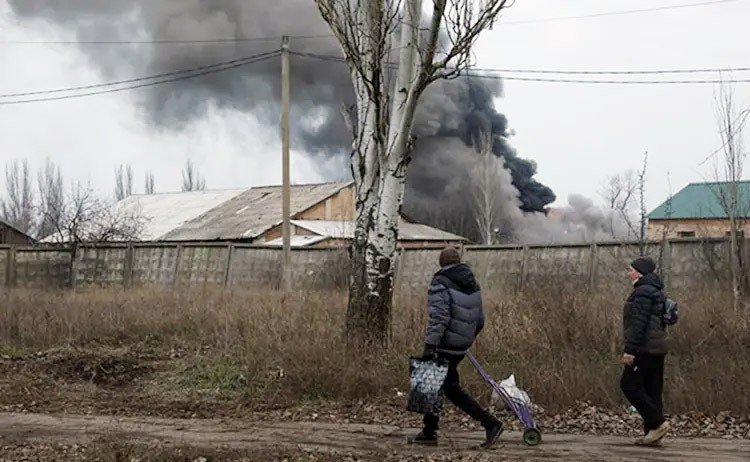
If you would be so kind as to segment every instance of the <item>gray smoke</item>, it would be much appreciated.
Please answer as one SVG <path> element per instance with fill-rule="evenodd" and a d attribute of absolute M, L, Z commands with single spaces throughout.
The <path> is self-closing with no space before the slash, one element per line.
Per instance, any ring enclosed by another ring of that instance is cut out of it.
<path fill-rule="evenodd" d="M 496 243 L 520 244 L 574 244 L 634 239 L 627 221 L 617 210 L 596 206 L 592 200 L 579 195 L 570 195 L 568 205 L 540 212 L 524 210 L 523 196 L 515 184 L 510 165 L 505 156 L 501 156 L 494 179 L 498 184 L 493 189 L 498 199 L 493 210 L 495 218 L 493 226 L 496 230 Z M 473 194 L 479 186 L 472 175 L 476 168 L 487 168 L 486 164 L 481 164 L 475 148 L 457 138 L 434 136 L 423 141 L 422 149 L 433 154 L 426 156 L 415 156 L 409 174 L 419 178 L 406 191 L 410 196 L 405 206 L 407 216 L 418 221 L 432 223 L 436 226 L 455 231 L 476 241 L 482 241 L 475 218 L 477 211 Z M 507 150 L 507 144 L 503 138 L 496 138 L 495 143 Z M 414 184 L 430 185 L 430 189 L 419 190 Z"/>
<path fill-rule="evenodd" d="M 77 0 L 8 0 L 14 12 L 21 18 L 43 18 L 72 30 L 79 41 L 116 40 L 167 40 L 262 37 L 279 37 L 283 35 L 329 35 L 330 31 L 320 17 L 314 2 L 307 0 L 268 1 L 264 0 L 171 0 L 99 1 Z M 144 113 L 155 126 L 180 130 L 193 120 L 203 118 L 211 105 L 250 112 L 268 124 L 278 124 L 280 61 L 276 58 L 236 69 L 155 87 L 135 93 Z M 324 155 L 335 155 L 338 148 L 344 146 L 348 135 L 342 122 L 338 108 L 342 101 L 351 99 L 350 84 L 345 66 L 295 57 L 292 70 L 293 114 L 303 119 L 293 125 L 295 141 L 306 146 L 308 151 Z M 203 66 L 280 49 L 280 38 L 269 41 L 247 41 L 222 43 L 183 44 L 81 45 L 81 49 L 106 79 L 155 74 Z M 341 54 L 333 37 L 294 41 L 292 45 L 295 51 L 332 55 Z M 311 118 L 317 119 L 315 124 L 309 123 Z"/>
<path fill-rule="evenodd" d="M 469 173 L 476 139 L 480 131 L 491 131 L 496 139 L 494 153 L 503 159 L 511 182 L 502 189 L 515 201 L 507 201 L 508 208 L 523 212 L 541 212 L 556 198 L 550 189 L 534 180 L 536 164 L 520 158 L 508 142 L 507 119 L 494 109 L 493 98 L 502 94 L 499 80 L 462 79 L 437 84 L 424 95 L 415 126 L 418 140 L 407 188 L 405 210 L 430 223 L 472 236 L 476 233 L 468 225 L 466 188 L 457 184 L 472 183 Z M 79 41 L 116 40 L 165 40 L 330 35 L 312 0 L 157 0 L 108 1 L 68 0 L 7 0 L 19 18 L 43 19 L 60 25 L 73 32 Z M 277 58 L 233 70 L 184 81 L 177 85 L 160 85 L 135 93 L 143 112 L 155 126 L 179 130 L 193 120 L 203 118 L 212 105 L 252 113 L 271 127 L 278 122 L 279 79 L 280 65 Z M 294 56 L 292 64 L 293 141 L 322 160 L 321 165 L 344 165 L 331 159 L 344 159 L 351 141 L 339 111 L 342 102 L 352 103 L 351 85 L 346 67 L 340 64 Z M 275 50 L 281 45 L 274 40 L 192 44 L 148 44 L 104 45 L 84 44 L 79 46 L 106 79 L 161 73 L 206 65 Z M 338 56 L 341 50 L 334 38 L 314 38 L 293 40 L 292 47 L 295 51 Z M 341 178 L 341 171 L 322 172 L 333 178 Z M 443 209 L 439 217 L 429 211 Z"/>

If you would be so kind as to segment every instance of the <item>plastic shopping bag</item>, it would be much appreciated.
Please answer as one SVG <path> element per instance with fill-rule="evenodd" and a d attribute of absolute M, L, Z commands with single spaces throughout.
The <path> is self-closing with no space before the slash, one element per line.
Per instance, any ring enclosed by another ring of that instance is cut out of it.
<path fill-rule="evenodd" d="M 443 395 L 442 388 L 448 372 L 448 361 L 440 358 L 425 360 L 421 358 L 411 357 L 409 361 L 410 373 L 410 391 L 406 410 L 423 414 L 440 415 L 443 404 Z"/>
<path fill-rule="evenodd" d="M 531 404 L 530 398 L 526 392 L 522 390 L 516 385 L 515 378 L 512 373 L 509 377 L 499 383 L 499 385 L 506 394 L 517 403 L 527 405 L 527 406 Z M 493 392 L 493 400 L 498 399 L 495 392 Z"/>

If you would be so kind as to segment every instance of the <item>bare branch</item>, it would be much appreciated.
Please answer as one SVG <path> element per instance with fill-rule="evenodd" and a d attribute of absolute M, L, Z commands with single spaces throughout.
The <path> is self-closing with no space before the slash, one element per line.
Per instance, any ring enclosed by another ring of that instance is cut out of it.
<path fill-rule="evenodd" d="M 46 159 L 44 167 L 38 172 L 38 183 L 39 203 L 37 209 L 37 213 L 40 217 L 40 222 L 37 236 L 42 239 L 60 231 L 61 216 L 64 205 L 64 191 L 62 174 L 59 167 L 50 161 L 50 159 Z"/>
<path fill-rule="evenodd" d="M 451 46 L 439 61 L 432 63 L 428 76 L 429 81 L 457 77 L 471 65 L 471 50 L 481 32 L 486 29 L 491 27 L 501 11 L 512 4 L 507 0 L 489 0 L 482 2 L 473 2 L 469 0 L 435 0 L 436 12 L 440 4 L 445 23 L 443 27 Z"/>
<path fill-rule="evenodd" d="M 646 187 L 646 180 L 648 161 L 648 151 L 645 151 L 643 157 L 642 169 L 638 173 L 639 210 L 640 214 L 639 232 L 638 236 L 641 255 L 645 255 L 647 236 L 647 212 L 645 199 Z"/>
<path fill-rule="evenodd" d="M 743 136 L 748 113 L 748 109 L 737 109 L 733 89 L 722 83 L 715 97 L 716 113 L 722 145 L 721 150 L 723 155 L 714 162 L 714 170 L 715 182 L 712 189 L 729 222 L 730 266 L 732 289 L 735 311 L 742 312 L 746 325 L 748 321 L 744 296 L 748 289 L 747 271 L 744 267 L 741 241 L 744 241 L 745 221 L 748 215 L 747 204 L 750 198 L 742 197 L 740 189 L 744 168 L 744 163 L 747 153 L 744 153 Z"/>
<path fill-rule="evenodd" d="M 205 179 L 200 173 L 198 169 L 193 165 L 192 161 L 188 159 L 186 162 L 185 167 L 182 173 L 182 191 L 198 191 L 207 189 Z"/>
<path fill-rule="evenodd" d="M 132 165 L 121 165 L 115 170 L 115 199 L 119 201 L 133 194 L 134 192 L 134 183 Z"/>
<path fill-rule="evenodd" d="M 31 181 L 31 177 L 27 160 L 21 162 L 15 161 L 6 164 L 5 170 L 6 188 L 5 198 L 0 200 L 0 214 L 4 220 L 16 228 L 25 233 L 30 234 L 35 226 L 34 207 L 34 196 Z"/>
<path fill-rule="evenodd" d="M 145 183 L 144 190 L 145 194 L 154 194 L 155 190 L 155 180 L 153 172 L 150 171 L 145 173 Z"/>
<path fill-rule="evenodd" d="M 490 245 L 494 243 L 496 234 L 495 230 L 499 216 L 498 204 L 501 182 L 500 175 L 504 167 L 501 159 L 495 156 L 493 150 L 494 139 L 492 133 L 488 130 L 482 132 L 479 144 L 479 154 L 475 168 L 472 195 L 474 204 L 474 212 L 476 224 L 485 245 Z"/>
<path fill-rule="evenodd" d="M 60 209 L 56 210 L 51 208 L 45 211 L 49 220 L 53 225 L 55 230 L 46 240 L 61 243 L 75 243 L 121 241 L 131 241 L 139 239 L 145 225 L 145 220 L 140 214 L 138 210 L 133 211 L 122 208 L 113 202 L 97 198 L 92 189 L 79 183 L 74 183 L 65 197 Z"/>
<path fill-rule="evenodd" d="M 606 206 L 614 212 L 611 216 L 610 231 L 613 238 L 618 238 L 618 232 L 616 231 L 615 220 L 621 220 L 628 228 L 628 233 L 634 237 L 639 235 L 638 229 L 634 218 L 636 205 L 635 201 L 638 190 L 638 180 L 635 171 L 629 170 L 620 174 L 612 176 L 607 180 L 598 193 L 605 200 Z"/>

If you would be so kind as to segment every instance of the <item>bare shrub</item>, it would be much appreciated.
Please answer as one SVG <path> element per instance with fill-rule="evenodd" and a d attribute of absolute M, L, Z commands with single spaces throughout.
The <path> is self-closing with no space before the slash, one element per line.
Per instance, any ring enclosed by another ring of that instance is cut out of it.
<path fill-rule="evenodd" d="M 32 351 L 68 345 L 83 348 L 147 344 L 163 351 L 180 351 L 190 365 L 184 370 L 183 385 L 240 394 L 257 403 L 280 404 L 312 399 L 356 400 L 393 398 L 395 389 L 405 391 L 408 385 L 407 356 L 420 352 L 426 314 L 424 293 L 403 292 L 396 294 L 392 346 L 387 352 L 351 354 L 340 334 L 345 321 L 346 295 L 343 291 L 315 291 L 284 297 L 282 293 L 217 289 L 169 289 L 153 287 L 127 291 L 102 288 L 85 292 L 39 292 L 15 291 L 0 295 L 0 351 Z M 493 376 L 501 378 L 512 372 L 538 403 L 550 411 L 565 409 L 582 400 L 609 407 L 625 405 L 618 388 L 621 347 L 621 300 L 628 288 L 613 284 L 611 290 L 592 292 L 583 287 L 551 285 L 511 297 L 489 292 L 485 294 L 488 323 L 474 351 Z M 672 331 L 672 352 L 667 360 L 667 407 L 670 412 L 704 411 L 712 414 L 726 409 L 738 413 L 750 413 L 750 360 L 746 354 L 750 338 L 733 307 L 731 292 L 685 290 L 674 294 L 682 303 L 682 320 Z M 463 365 L 463 376 L 472 391 L 489 393 L 468 365 Z"/>

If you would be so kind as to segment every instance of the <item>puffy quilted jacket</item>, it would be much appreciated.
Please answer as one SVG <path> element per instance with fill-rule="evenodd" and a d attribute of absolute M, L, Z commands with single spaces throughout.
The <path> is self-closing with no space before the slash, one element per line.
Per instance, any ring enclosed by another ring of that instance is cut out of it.
<path fill-rule="evenodd" d="M 635 355 L 639 353 L 645 353 L 655 355 L 665 355 L 668 351 L 668 343 L 667 334 L 663 319 L 665 296 L 663 292 L 664 287 L 659 277 L 653 273 L 644 276 L 635 283 L 633 292 L 626 301 L 623 312 L 624 348 L 624 352 Z"/>
<path fill-rule="evenodd" d="M 435 348 L 439 352 L 451 355 L 463 355 L 471 346 L 484 325 L 484 317 L 481 290 L 470 268 L 464 264 L 444 267 L 433 278 L 428 291 L 429 321 L 425 342 L 427 346 Z"/>

